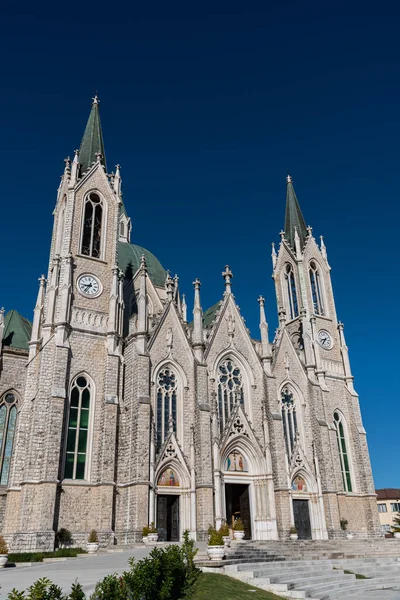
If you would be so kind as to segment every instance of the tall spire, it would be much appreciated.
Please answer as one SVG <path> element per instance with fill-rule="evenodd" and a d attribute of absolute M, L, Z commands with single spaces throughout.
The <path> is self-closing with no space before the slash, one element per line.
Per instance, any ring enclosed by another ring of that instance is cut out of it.
<path fill-rule="evenodd" d="M 285 236 L 292 248 L 295 249 L 295 228 L 297 228 L 297 233 L 299 237 L 301 248 L 303 248 L 307 234 L 307 228 L 295 193 L 291 176 L 287 175 L 287 182 L 286 206 L 285 223 Z"/>
<path fill-rule="evenodd" d="M 85 172 L 92 164 L 92 163 L 97 161 L 97 155 L 101 155 L 100 162 L 106 167 L 105 153 L 99 112 L 99 100 L 96 94 L 93 100 L 92 107 L 81 143 L 79 154 L 79 161 L 81 165 L 81 172 Z"/>

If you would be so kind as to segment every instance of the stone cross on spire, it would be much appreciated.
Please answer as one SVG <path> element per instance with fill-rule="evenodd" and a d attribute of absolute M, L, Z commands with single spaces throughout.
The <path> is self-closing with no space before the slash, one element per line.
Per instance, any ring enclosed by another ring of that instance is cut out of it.
<path fill-rule="evenodd" d="M 225 266 L 225 271 L 222 272 L 222 277 L 224 278 L 225 284 L 225 293 L 227 294 L 231 294 L 231 280 L 233 277 L 233 275 L 228 265 Z"/>

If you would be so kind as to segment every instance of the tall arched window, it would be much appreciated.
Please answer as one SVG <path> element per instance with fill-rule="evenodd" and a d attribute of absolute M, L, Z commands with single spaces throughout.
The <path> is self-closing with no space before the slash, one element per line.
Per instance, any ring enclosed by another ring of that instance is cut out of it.
<path fill-rule="evenodd" d="M 177 409 L 177 392 L 178 385 L 177 378 L 172 369 L 168 366 L 161 370 L 158 375 L 157 382 L 157 419 L 156 423 L 157 443 L 157 450 L 159 450 L 168 434 L 171 421 L 172 430 L 176 433 Z"/>
<path fill-rule="evenodd" d="M 297 317 L 299 313 L 298 306 L 297 293 L 296 289 L 295 278 L 292 265 L 288 263 L 285 270 L 285 276 L 287 288 L 288 304 L 289 309 L 290 319 L 293 319 Z"/>
<path fill-rule="evenodd" d="M 86 199 L 85 203 L 84 212 L 83 228 L 81 252 L 84 255 L 96 258 L 100 258 L 101 254 L 102 215 L 103 213 L 103 209 L 102 202 L 98 194 L 91 192 Z"/>
<path fill-rule="evenodd" d="M 310 264 L 309 272 L 311 288 L 313 305 L 314 313 L 318 315 L 324 315 L 324 311 L 323 300 L 322 292 L 321 279 L 318 268 L 315 262 L 313 260 Z"/>
<path fill-rule="evenodd" d="M 87 377 L 83 375 L 79 375 L 74 380 L 71 387 L 70 398 L 70 408 L 67 439 L 66 458 L 65 464 L 64 477 L 70 479 L 85 479 L 86 474 L 89 422 L 91 395 L 92 390 L 90 382 Z"/>
<path fill-rule="evenodd" d="M 243 376 L 240 369 L 234 362 L 232 358 L 228 358 L 219 364 L 218 371 L 218 412 L 220 431 L 222 432 L 233 410 L 236 403 L 239 402 L 243 407 L 244 403 Z"/>
<path fill-rule="evenodd" d="M 16 428 L 17 412 L 17 396 L 11 390 L 3 396 L 0 401 L 0 481 L 0 485 L 5 486 L 8 482 L 15 432 Z"/>
<path fill-rule="evenodd" d="M 296 438 L 298 431 L 296 409 L 296 405 L 294 399 L 293 394 L 289 388 L 285 387 L 281 393 L 281 405 L 283 426 L 286 449 L 288 457 L 290 458 L 293 452 Z"/>
<path fill-rule="evenodd" d="M 341 413 L 340 414 L 337 410 L 334 414 L 334 422 L 336 430 L 338 446 L 344 490 L 347 492 L 352 492 L 352 485 L 350 469 L 350 464 L 349 457 L 346 445 L 345 432 L 344 419 Z"/>

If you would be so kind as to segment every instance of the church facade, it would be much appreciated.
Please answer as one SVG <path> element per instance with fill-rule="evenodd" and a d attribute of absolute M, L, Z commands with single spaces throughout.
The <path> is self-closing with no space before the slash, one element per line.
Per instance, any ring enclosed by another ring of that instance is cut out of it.
<path fill-rule="evenodd" d="M 63 527 L 71 531 L 75 544 L 84 545 L 89 531 L 96 528 L 102 546 L 129 544 L 141 540 L 142 527 L 154 521 L 161 540 L 179 540 L 186 529 L 195 540 L 206 540 L 208 527 L 242 518 L 247 538 L 262 540 L 288 539 L 290 527 L 295 526 L 300 538 L 321 540 L 344 535 L 339 522 L 345 518 L 352 533 L 363 538 L 380 534 L 369 454 L 342 324 L 337 319 L 326 247 L 317 243 L 302 215 L 290 176 L 287 180 L 285 226 L 277 253 L 273 246 L 272 259 L 279 323 L 274 339 L 270 338 L 264 310 L 264 298 L 259 296 L 260 340 L 252 340 L 232 293 L 232 272 L 225 266 L 220 301 L 203 313 L 199 280 L 195 279 L 193 318 L 188 319 L 188 308 L 177 282 L 150 251 L 131 243 L 131 222 L 122 200 L 120 167 L 111 174 L 107 172 L 98 101 L 95 97 L 79 151 L 72 161 L 67 159 L 56 202 L 48 275 L 41 277 L 32 324 L 13 310 L 0 314 L 0 528 L 12 551 L 53 550 L 56 531 Z"/>

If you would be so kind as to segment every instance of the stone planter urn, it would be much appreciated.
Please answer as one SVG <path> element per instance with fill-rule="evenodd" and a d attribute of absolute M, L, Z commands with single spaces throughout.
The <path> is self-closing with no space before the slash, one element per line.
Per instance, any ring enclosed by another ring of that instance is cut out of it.
<path fill-rule="evenodd" d="M 394 534 L 394 538 L 399 539 L 400 539 L 400 532 L 395 532 Z"/>
<path fill-rule="evenodd" d="M 99 548 L 99 544 L 97 543 L 89 543 L 88 541 L 87 546 L 87 550 L 88 554 L 92 554 L 97 553 L 97 552 Z"/>
<path fill-rule="evenodd" d="M 4 568 L 7 563 L 8 559 L 8 555 L 6 554 L 0 554 L 0 568 Z"/>
<path fill-rule="evenodd" d="M 298 540 L 298 534 L 296 533 L 290 533 L 290 540 L 294 541 Z"/>
<path fill-rule="evenodd" d="M 148 543 L 156 543 L 158 540 L 158 533 L 149 533 L 147 537 L 148 541 Z"/>
<path fill-rule="evenodd" d="M 215 545 L 213 546 L 207 546 L 207 552 L 208 556 L 211 561 L 216 561 L 221 560 L 224 558 L 225 554 L 225 546 L 221 545 Z"/>
<path fill-rule="evenodd" d="M 243 530 L 234 530 L 233 535 L 234 535 L 234 539 L 238 541 L 242 541 L 244 539 L 245 533 Z"/>
<path fill-rule="evenodd" d="M 231 539 L 229 535 L 227 536 L 223 536 L 224 546 L 226 547 L 230 547 L 231 541 Z"/>
<path fill-rule="evenodd" d="M 148 536 L 143 536 L 142 538 L 142 542 L 145 544 L 149 543 L 148 542 Z"/>
<path fill-rule="evenodd" d="M 346 536 L 346 538 L 350 540 L 354 538 L 352 537 L 354 537 L 352 533 L 347 533 Z"/>

